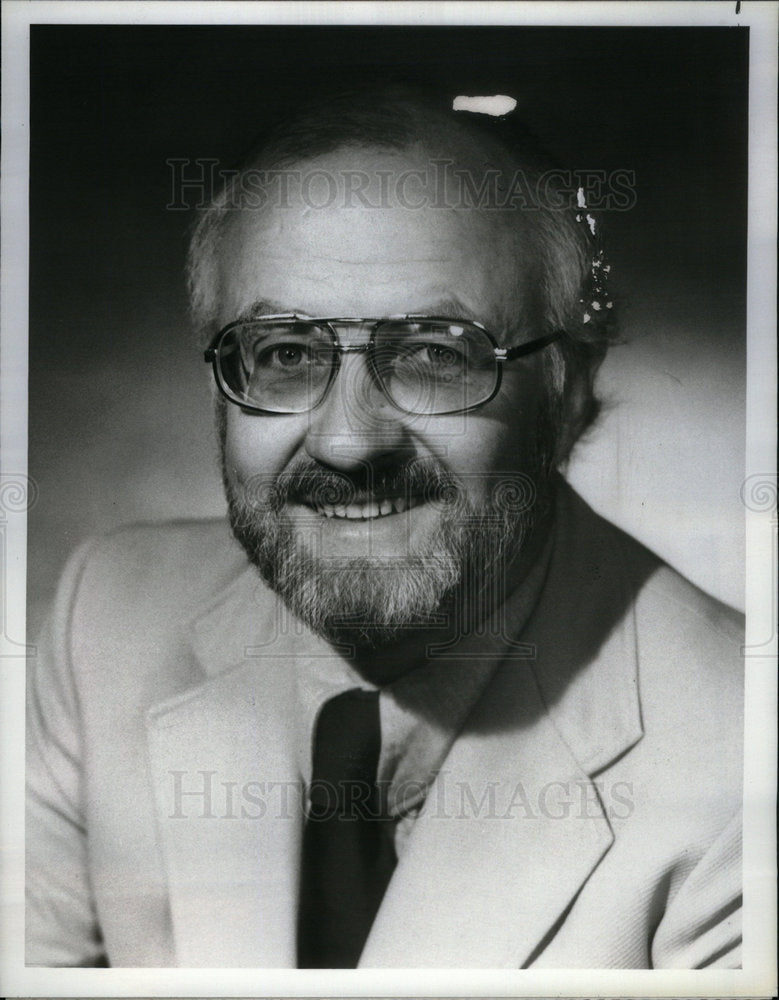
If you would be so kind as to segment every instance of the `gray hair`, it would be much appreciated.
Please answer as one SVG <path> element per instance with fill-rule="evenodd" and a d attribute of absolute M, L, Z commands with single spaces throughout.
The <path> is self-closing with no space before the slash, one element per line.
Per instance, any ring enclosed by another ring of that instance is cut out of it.
<path fill-rule="evenodd" d="M 208 340 L 216 331 L 218 295 L 218 252 L 244 178 L 252 171 L 276 171 L 342 148 L 404 150 L 417 143 L 432 145 L 430 136 L 443 136 L 444 147 L 479 148 L 489 162 L 522 173 L 532 191 L 543 175 L 547 199 L 522 214 L 522 224 L 533 235 L 537 266 L 536 288 L 543 325 L 549 330 L 563 330 L 564 336 L 544 352 L 547 404 L 540 418 L 546 426 L 540 430 L 548 439 L 548 464 L 555 467 L 566 460 L 575 442 L 596 417 L 600 408 L 594 392 L 594 379 L 609 344 L 614 338 L 613 310 L 586 311 L 594 293 L 598 252 L 583 214 L 574 207 L 560 207 L 571 195 L 548 172 L 552 164 L 521 124 L 509 118 L 494 120 L 487 116 L 452 111 L 450 106 L 429 95 L 393 86 L 380 92 L 343 94 L 311 105 L 267 130 L 196 220 L 190 240 L 187 271 L 192 319 L 202 338 Z"/>

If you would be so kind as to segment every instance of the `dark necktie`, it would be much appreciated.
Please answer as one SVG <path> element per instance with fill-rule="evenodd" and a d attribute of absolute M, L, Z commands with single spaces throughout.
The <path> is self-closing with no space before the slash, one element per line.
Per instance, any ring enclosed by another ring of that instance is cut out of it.
<path fill-rule="evenodd" d="M 332 698 L 321 709 L 315 731 L 309 814 L 304 828 L 298 925 L 298 968 L 355 968 L 396 862 L 391 835 L 392 831 L 382 813 L 376 778 L 380 747 L 379 693 L 352 689 Z"/>

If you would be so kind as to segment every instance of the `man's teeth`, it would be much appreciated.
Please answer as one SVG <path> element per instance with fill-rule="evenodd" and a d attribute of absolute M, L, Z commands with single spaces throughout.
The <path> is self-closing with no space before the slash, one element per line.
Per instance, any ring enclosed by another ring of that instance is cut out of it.
<path fill-rule="evenodd" d="M 363 519 L 362 520 L 377 518 L 395 513 L 401 513 L 418 505 L 420 498 L 412 497 L 399 497 L 377 501 L 369 501 L 344 505 L 327 505 L 319 504 L 316 508 L 317 512 L 329 518 Z"/>

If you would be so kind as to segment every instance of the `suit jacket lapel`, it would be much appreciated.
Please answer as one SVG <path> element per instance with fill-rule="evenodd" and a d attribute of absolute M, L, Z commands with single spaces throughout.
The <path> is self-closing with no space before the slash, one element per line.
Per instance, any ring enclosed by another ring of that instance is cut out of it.
<path fill-rule="evenodd" d="M 257 601 L 258 583 L 253 573 L 244 573 L 193 625 L 194 654 L 210 678 L 181 695 L 153 708 L 148 717 L 150 769 L 154 785 L 162 850 L 167 865 L 172 926 L 177 963 L 183 966 L 259 967 L 294 966 L 298 855 L 302 811 L 300 782 L 289 720 L 294 718 L 291 681 L 296 664 L 275 621 L 275 600 Z M 267 646 L 269 635 L 279 640 Z"/>
<path fill-rule="evenodd" d="M 363 953 L 360 966 L 519 967 L 528 961 L 613 841 L 610 827 L 597 803 L 582 817 L 579 803 L 591 786 L 546 715 L 530 668 L 519 664 L 496 680 L 449 755 L 416 822 Z M 513 702 L 516 727 L 496 732 L 490 728 L 495 709 L 505 709 L 507 697 Z"/>
<path fill-rule="evenodd" d="M 562 487 L 557 536 L 543 593 L 521 638 L 534 652 L 530 662 L 505 661 L 470 717 L 432 787 L 391 882 L 363 954 L 360 966 L 517 967 L 531 965 L 580 890 L 614 840 L 592 777 L 636 743 L 642 735 L 637 683 L 637 658 L 633 595 L 655 564 L 651 559 L 627 559 L 614 535 L 578 498 Z"/>

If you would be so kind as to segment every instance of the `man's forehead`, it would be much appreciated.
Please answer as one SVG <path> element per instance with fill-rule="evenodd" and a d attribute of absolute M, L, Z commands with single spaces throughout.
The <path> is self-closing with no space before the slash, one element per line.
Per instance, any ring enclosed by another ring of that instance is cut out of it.
<path fill-rule="evenodd" d="M 289 190 L 283 192 L 274 184 L 267 193 L 267 202 L 259 210 L 251 207 L 232 212 L 226 238 L 237 238 L 247 247 L 271 253 L 280 258 L 296 256 L 303 252 L 312 259 L 319 257 L 350 264 L 358 264 L 374 261 L 392 264 L 414 259 L 435 262 L 466 256 L 472 257 L 474 241 L 481 243 L 498 241 L 507 246 L 513 241 L 521 220 L 505 211 L 489 212 L 467 204 L 438 204 L 425 179 L 398 172 L 382 183 L 387 191 L 373 191 L 366 187 L 358 197 L 347 186 L 350 182 L 336 169 L 326 173 L 318 168 L 302 169 L 298 175 L 294 170 L 287 174 Z M 373 183 L 377 175 L 365 172 L 366 183 Z"/>
<path fill-rule="evenodd" d="M 321 270 L 307 261 L 281 263 L 270 258 L 247 261 L 233 269 L 221 284 L 219 325 L 239 318 L 280 313 L 292 313 L 313 316 L 378 318 L 403 314 L 422 314 L 476 319 L 497 331 L 507 329 L 505 318 L 509 305 L 509 297 L 502 293 L 517 285 L 477 268 L 465 274 L 460 269 L 442 270 L 438 265 L 428 270 L 418 265 L 404 264 L 402 272 L 384 267 L 365 270 L 343 265 L 322 263 Z"/>
<path fill-rule="evenodd" d="M 219 257 L 220 282 L 227 321 L 254 309 L 255 302 L 276 303 L 272 311 L 296 311 L 333 315 L 358 314 L 369 316 L 416 312 L 469 316 L 486 321 L 506 311 L 508 297 L 514 302 L 529 255 L 516 219 L 470 206 L 438 204 L 427 189 L 427 156 L 418 150 L 390 151 L 345 149 L 292 166 L 270 191 L 262 207 L 232 211 L 222 238 Z M 360 198 L 355 196 L 355 183 L 364 183 Z"/>
<path fill-rule="evenodd" d="M 482 228 L 516 227 L 522 224 L 521 214 L 508 207 L 495 196 L 484 198 L 499 173 L 502 183 L 508 184 L 511 176 L 505 163 L 499 170 L 495 157 L 471 144 L 463 148 L 440 146 L 432 141 L 412 143 L 402 148 L 381 148 L 349 145 L 310 157 L 302 157 L 266 170 L 249 171 L 243 183 L 250 189 L 239 191 L 235 207 L 249 210 L 231 213 L 243 221 L 258 220 L 267 227 L 286 225 L 293 221 L 331 220 L 341 214 L 344 222 L 370 211 L 372 226 L 400 226 L 432 211 L 440 218 L 433 234 L 455 225 Z"/>
<path fill-rule="evenodd" d="M 428 299 L 421 301 L 416 305 L 412 303 L 403 315 L 436 316 L 456 318 L 465 316 L 468 308 L 461 299 L 455 295 Z M 283 302 L 270 298 L 258 298 L 248 305 L 237 319 L 250 320 L 268 316 L 292 314 L 303 317 L 310 315 L 305 308 L 293 302 Z M 314 318 L 351 318 L 344 316 L 311 317 Z M 387 318 L 382 316 L 371 317 L 360 317 L 370 319 Z"/>

